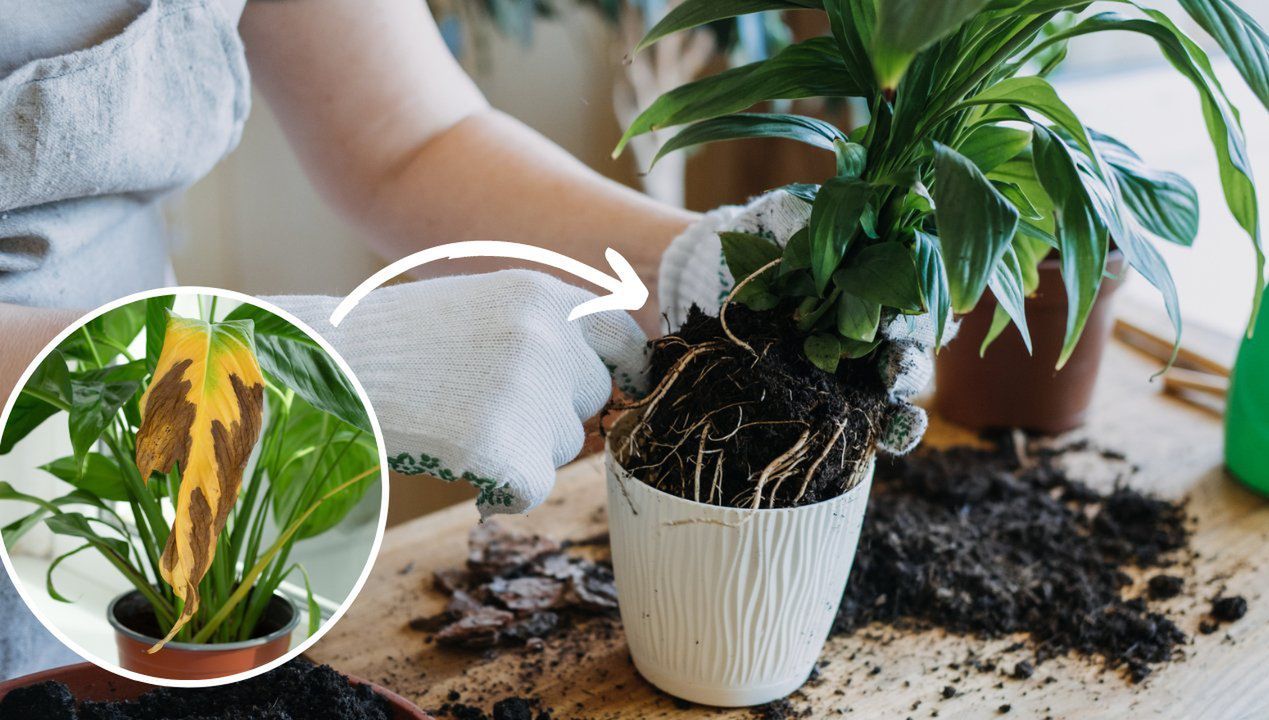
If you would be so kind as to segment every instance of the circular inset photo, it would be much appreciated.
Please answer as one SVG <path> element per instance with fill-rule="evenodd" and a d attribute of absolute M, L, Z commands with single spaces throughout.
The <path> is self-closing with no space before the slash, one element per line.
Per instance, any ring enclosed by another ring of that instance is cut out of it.
<path fill-rule="evenodd" d="M 386 456 L 377 422 L 358 382 L 330 346 L 285 312 L 244 295 L 205 288 L 181 288 L 138 294 L 98 309 L 58 336 L 27 371 L 4 409 L 0 451 L 0 520 L 5 568 L 28 606 L 51 632 L 84 658 L 133 680 L 171 686 L 206 686 L 241 680 L 276 667 L 309 647 L 344 613 L 368 575 L 383 534 L 387 507 Z"/>

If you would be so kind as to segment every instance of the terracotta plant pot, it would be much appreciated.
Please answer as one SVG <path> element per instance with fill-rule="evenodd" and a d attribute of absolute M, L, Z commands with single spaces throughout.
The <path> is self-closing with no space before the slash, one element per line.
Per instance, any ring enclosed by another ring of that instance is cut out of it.
<path fill-rule="evenodd" d="M 1016 428 L 1052 435 L 1073 429 L 1084 423 L 1113 321 L 1112 301 L 1127 268 L 1120 250 L 1112 250 L 1107 259 L 1108 276 L 1104 278 L 1080 341 L 1062 371 L 1055 370 L 1064 337 L 1068 305 L 1057 258 L 1047 258 L 1039 264 L 1040 281 L 1035 295 L 1026 301 L 1026 314 L 1035 353 L 1029 355 L 1018 330 L 1010 325 L 981 358 L 978 352 L 992 321 L 997 302 L 987 293 L 973 310 L 962 317 L 959 335 L 937 355 L 934 406 L 941 417 L 971 429 Z"/>
<path fill-rule="evenodd" d="M 153 686 L 116 675 L 91 663 L 82 663 L 43 671 L 0 683 L 0 701 L 9 691 L 47 681 L 54 681 L 64 683 L 76 699 L 82 701 L 123 701 L 133 699 L 153 689 Z M 349 681 L 354 684 L 367 686 L 386 699 L 391 709 L 391 720 L 435 720 L 400 696 L 375 684 L 349 676 Z"/>
<path fill-rule="evenodd" d="M 180 680 L 215 679 L 251 670 L 285 655 L 291 646 L 291 635 L 299 620 L 299 612 L 290 600 L 277 594 L 273 596 L 262 617 L 259 637 L 240 642 L 211 644 L 170 642 L 155 654 L 146 653 L 162 636 L 149 603 L 139 592 L 134 590 L 114 598 L 107 610 L 108 619 L 114 629 L 120 664 L 123 668 L 152 677 Z"/>
<path fill-rule="evenodd" d="M 610 446 L 630 424 L 619 422 L 607 452 L 608 502 L 613 563 L 621 616 L 634 665 L 645 679 L 667 693 L 697 703 L 727 707 L 758 705 L 780 699 L 801 687 L 812 673 L 835 618 L 852 564 L 866 508 L 874 463 L 868 462 L 859 483 L 849 492 L 818 503 L 799 507 L 755 510 L 707 505 L 665 493 L 638 480 L 616 461 Z"/>

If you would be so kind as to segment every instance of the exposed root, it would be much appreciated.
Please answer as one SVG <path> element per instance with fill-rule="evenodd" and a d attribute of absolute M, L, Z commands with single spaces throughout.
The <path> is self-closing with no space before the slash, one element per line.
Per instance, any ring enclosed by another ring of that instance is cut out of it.
<path fill-rule="evenodd" d="M 740 291 L 753 280 L 769 269 L 780 263 L 782 259 L 778 258 L 769 262 L 736 284 L 720 306 L 718 318 L 723 331 L 733 343 L 747 350 L 752 354 L 758 355 L 749 344 L 739 339 L 730 329 L 726 321 L 726 312 L 729 306 Z"/>

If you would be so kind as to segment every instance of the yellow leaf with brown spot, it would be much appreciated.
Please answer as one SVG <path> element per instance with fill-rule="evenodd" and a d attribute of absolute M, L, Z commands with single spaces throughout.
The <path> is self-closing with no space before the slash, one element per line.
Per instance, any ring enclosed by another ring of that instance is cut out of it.
<path fill-rule="evenodd" d="M 161 351 L 151 382 L 141 399 L 142 422 L 136 438 L 136 463 L 143 479 L 155 471 L 169 473 L 179 467 L 181 478 L 176 505 L 176 515 L 160 563 L 161 575 L 184 602 L 181 614 L 165 638 L 149 650 L 156 653 L 193 617 L 199 606 L 198 585 L 212 564 L 219 535 L 238 496 L 246 463 L 259 438 L 262 418 L 264 382 L 254 351 L 253 328 L 251 321 L 209 322 L 170 316 Z"/>

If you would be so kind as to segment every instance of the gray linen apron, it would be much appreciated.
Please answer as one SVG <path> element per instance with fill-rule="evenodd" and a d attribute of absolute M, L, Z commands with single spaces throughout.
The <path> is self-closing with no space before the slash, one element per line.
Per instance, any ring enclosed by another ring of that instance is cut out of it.
<path fill-rule="evenodd" d="M 0 302 L 34 306 L 90 309 L 127 294 L 168 284 L 168 252 L 158 199 L 201 178 L 237 144 L 250 105 L 249 78 L 235 21 L 216 0 L 151 0 L 122 30 L 84 49 L 25 62 L 0 78 Z M 19 599 L 6 574 L 0 576 L 0 679 L 74 661 L 74 657 L 40 626 Z M 4 33 L 5 4 L 31 0 L 0 0 L 0 33 Z"/>

